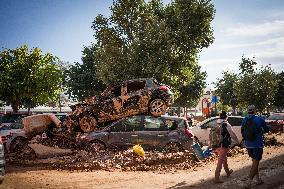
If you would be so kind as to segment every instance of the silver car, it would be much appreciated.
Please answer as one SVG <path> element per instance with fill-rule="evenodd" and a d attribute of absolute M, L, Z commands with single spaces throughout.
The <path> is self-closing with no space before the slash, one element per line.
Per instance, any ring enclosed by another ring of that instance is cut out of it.
<path fill-rule="evenodd" d="M 216 126 L 217 124 L 217 120 L 220 118 L 218 117 L 211 117 L 199 123 L 195 126 L 190 128 L 194 135 L 196 141 L 197 141 L 202 145 L 208 145 L 210 129 Z M 239 116 L 228 116 L 228 121 L 232 127 L 240 142 L 241 140 L 242 142 L 241 126 L 241 122 L 242 124 L 243 117 Z"/>

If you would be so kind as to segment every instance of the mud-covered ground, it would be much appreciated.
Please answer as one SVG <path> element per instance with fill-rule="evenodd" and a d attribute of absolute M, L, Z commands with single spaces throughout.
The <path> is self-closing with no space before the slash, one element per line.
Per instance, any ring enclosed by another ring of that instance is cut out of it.
<path fill-rule="evenodd" d="M 60 188 L 138 188 L 177 188 L 181 189 L 192 188 L 242 188 L 244 181 L 247 177 L 251 161 L 245 150 L 237 147 L 230 151 L 229 164 L 234 171 L 229 179 L 222 174 L 222 179 L 226 182 L 215 186 L 212 181 L 214 174 L 216 159 L 215 155 L 203 161 L 197 161 L 191 153 L 187 152 L 172 153 L 150 152 L 146 152 L 145 158 L 139 157 L 133 154 L 131 150 L 120 152 L 107 152 L 94 155 L 83 151 L 73 151 L 73 153 L 65 156 L 27 161 L 19 160 L 11 158 L 7 158 L 7 173 L 4 181 L 0 188 Z M 264 151 L 263 159 L 260 165 L 260 173 L 265 183 L 254 188 L 284 188 L 284 134 L 272 134 L 266 140 L 267 146 Z"/>

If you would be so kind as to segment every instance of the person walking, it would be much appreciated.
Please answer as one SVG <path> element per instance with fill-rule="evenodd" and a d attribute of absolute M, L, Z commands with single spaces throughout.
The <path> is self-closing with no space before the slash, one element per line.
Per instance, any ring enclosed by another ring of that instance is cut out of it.
<path fill-rule="evenodd" d="M 211 128 L 210 134 L 209 139 L 210 137 L 210 144 L 213 149 L 217 152 L 218 156 L 217 165 L 215 171 L 215 177 L 214 182 L 215 184 L 222 183 L 224 182 L 220 180 L 220 174 L 223 166 L 228 178 L 233 172 L 233 170 L 229 168 L 227 160 L 227 154 L 229 150 L 232 143 L 232 139 L 235 143 L 239 144 L 239 141 L 231 126 L 227 120 L 228 117 L 226 112 L 222 111 L 220 115 L 220 117 L 217 121 L 217 125 L 215 128 Z M 222 135 L 220 136 L 217 135 Z"/>
<path fill-rule="evenodd" d="M 248 105 L 248 117 L 244 118 L 242 122 L 241 128 L 242 134 L 244 140 L 244 144 L 247 150 L 249 156 L 252 160 L 252 165 L 249 173 L 249 177 L 247 181 L 247 183 L 245 183 L 245 188 L 251 188 L 252 186 L 253 180 L 255 176 L 256 179 L 256 184 L 259 185 L 263 183 L 262 179 L 260 178 L 259 171 L 259 163 L 262 158 L 263 150 L 264 146 L 263 139 L 263 134 L 269 132 L 269 129 L 266 124 L 263 118 L 260 117 L 255 115 L 256 113 L 256 109 L 254 105 L 250 105 L 249 107 Z"/>

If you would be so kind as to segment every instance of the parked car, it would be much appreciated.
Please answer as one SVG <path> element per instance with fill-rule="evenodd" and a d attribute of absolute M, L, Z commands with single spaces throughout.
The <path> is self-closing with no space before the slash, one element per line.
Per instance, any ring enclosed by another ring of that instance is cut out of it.
<path fill-rule="evenodd" d="M 4 148 L 4 144 L 3 146 L 1 139 L 0 142 L 0 183 L 1 185 L 4 179 L 5 173 L 5 163 Z"/>
<path fill-rule="evenodd" d="M 0 117 L 0 128 L 2 127 L 9 126 L 13 124 L 13 125 L 16 124 L 21 124 L 22 122 L 22 118 L 28 116 L 25 114 L 12 114 L 8 113 L 10 114 L 5 114 Z"/>
<path fill-rule="evenodd" d="M 283 132 L 284 128 L 283 130 L 284 124 L 284 113 L 274 113 L 272 114 L 265 120 L 270 130 L 270 132 L 277 132 L 279 131 Z"/>
<path fill-rule="evenodd" d="M 173 151 L 190 150 L 193 143 L 193 137 L 192 133 L 188 130 L 188 126 L 186 118 L 180 118 L 171 116 L 157 117 L 146 115 L 137 115 L 128 117 L 115 122 L 106 127 L 102 130 L 83 134 L 78 139 L 78 144 L 82 147 L 86 146 L 89 151 L 95 152 L 109 148 L 113 148 L 122 149 L 133 147 L 134 145 L 139 144 L 145 149 L 149 149 Z"/>
<path fill-rule="evenodd" d="M 202 145 L 208 145 L 210 129 L 216 126 L 217 124 L 217 120 L 220 118 L 218 117 L 211 117 L 199 123 L 194 127 L 190 128 L 194 135 L 196 141 L 197 141 Z M 241 140 L 242 142 L 241 125 L 242 121 L 244 117 L 238 116 L 228 116 L 228 121 L 233 128 L 240 142 Z"/>
<path fill-rule="evenodd" d="M 89 132 L 94 131 L 99 122 L 100 125 L 110 121 L 114 121 L 122 118 L 134 115 L 149 113 L 154 116 L 158 116 L 162 115 L 166 113 L 166 109 L 173 103 L 174 96 L 169 87 L 169 86 L 160 84 L 154 79 L 137 79 L 125 81 L 118 85 L 113 86 L 109 86 L 101 95 L 92 97 L 88 101 L 71 106 L 72 114 L 67 117 L 66 124 L 67 128 L 71 131 L 77 128 L 84 132 Z"/>

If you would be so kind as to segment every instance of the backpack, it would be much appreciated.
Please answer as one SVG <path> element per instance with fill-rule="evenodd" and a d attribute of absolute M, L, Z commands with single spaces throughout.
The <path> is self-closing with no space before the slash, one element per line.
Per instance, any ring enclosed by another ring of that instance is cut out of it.
<path fill-rule="evenodd" d="M 257 126 L 254 121 L 254 117 L 256 116 L 252 116 L 249 120 L 249 118 L 245 118 L 245 121 L 241 128 L 241 131 L 243 139 L 247 141 L 255 141 L 257 138 L 258 130 Z"/>
<path fill-rule="evenodd" d="M 215 127 L 211 128 L 209 135 L 209 139 L 212 147 L 229 147 L 231 143 L 231 138 L 229 133 L 227 129 L 227 123 L 225 122 L 221 123 L 217 123 L 217 125 Z"/>

